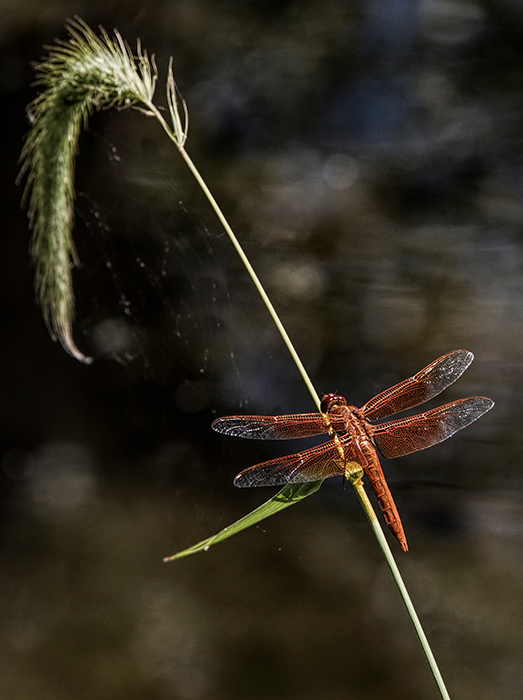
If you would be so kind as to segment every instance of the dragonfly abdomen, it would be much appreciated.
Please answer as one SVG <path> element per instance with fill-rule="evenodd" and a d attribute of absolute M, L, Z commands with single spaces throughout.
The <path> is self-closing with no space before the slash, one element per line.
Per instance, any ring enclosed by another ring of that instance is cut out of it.
<path fill-rule="evenodd" d="M 402 547 L 404 551 L 408 551 L 408 547 L 400 517 L 391 493 L 386 482 L 380 462 L 376 452 L 372 444 L 369 439 L 360 441 L 360 448 L 365 457 L 365 464 L 362 465 L 372 487 L 384 516 L 385 520 L 391 531 Z"/>

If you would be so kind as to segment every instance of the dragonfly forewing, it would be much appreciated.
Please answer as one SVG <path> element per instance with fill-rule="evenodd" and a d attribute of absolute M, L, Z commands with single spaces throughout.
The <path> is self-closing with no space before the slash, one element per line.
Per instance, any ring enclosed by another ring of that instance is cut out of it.
<path fill-rule="evenodd" d="M 232 436 L 253 439 L 293 439 L 314 436 L 328 432 L 328 428 L 323 415 L 319 413 L 311 413 L 307 414 L 294 414 L 278 416 L 230 416 L 217 419 L 213 422 L 212 427 L 215 431 Z M 329 415 L 328 422 L 336 432 L 345 432 L 346 426 L 343 417 Z"/>
<path fill-rule="evenodd" d="M 471 352 L 464 350 L 456 350 L 439 358 L 413 376 L 377 395 L 361 408 L 361 412 L 367 420 L 376 421 L 421 404 L 436 396 L 458 379 L 471 363 L 474 357 Z"/>

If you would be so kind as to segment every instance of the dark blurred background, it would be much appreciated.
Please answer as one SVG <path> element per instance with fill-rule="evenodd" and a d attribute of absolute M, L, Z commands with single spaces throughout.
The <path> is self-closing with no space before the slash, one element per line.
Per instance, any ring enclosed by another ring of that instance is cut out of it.
<path fill-rule="evenodd" d="M 84 367 L 51 341 L 34 301 L 26 214 L 19 206 L 23 187 L 15 185 L 17 161 L 29 123 L 25 106 L 36 96 L 31 65 L 56 38 L 65 38 L 64 21 L 77 13 L 93 27 L 117 28 L 133 47 L 138 36 L 160 68 L 157 101 L 163 105 L 168 56 L 190 112 L 189 151 L 252 259 L 319 392 L 337 391 L 358 405 L 452 349 L 471 349 L 477 360 L 439 402 L 480 394 L 494 398 L 496 407 L 473 426 L 433 449 L 383 464 L 406 530 L 410 553 L 391 543 L 453 698 L 467 700 L 520 699 L 523 670 L 523 444 L 521 424 L 523 392 L 523 8 L 516 0 L 227 1 L 181 0 L 84 2 L 0 0 L 3 229 L 1 239 L 0 697 L 10 700 L 132 700 L 270 698 L 436 699 L 437 691 L 393 582 L 353 494 L 333 478 L 308 500 L 200 555 L 165 565 L 160 559 L 218 531 L 270 497 L 273 490 L 240 491 L 231 486 L 234 473 L 251 464 L 306 445 L 252 443 L 214 435 L 209 426 L 216 416 L 245 412 L 267 414 L 313 410 L 312 402 L 261 302 L 214 215 L 157 123 L 136 112 L 108 110 L 91 118 L 78 155 L 75 239 L 81 263 L 73 272 L 77 304 L 76 343 L 96 361 Z"/>

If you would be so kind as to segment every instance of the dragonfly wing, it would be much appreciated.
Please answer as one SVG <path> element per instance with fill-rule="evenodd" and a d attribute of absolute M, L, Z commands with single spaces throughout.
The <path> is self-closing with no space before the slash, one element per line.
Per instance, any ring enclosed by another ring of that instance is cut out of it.
<path fill-rule="evenodd" d="M 458 379 L 471 363 L 474 358 L 473 354 L 465 350 L 457 350 L 439 358 L 413 376 L 379 394 L 368 402 L 360 409 L 366 419 L 376 421 L 407 409 L 412 408 L 425 402 L 437 395 Z"/>
<path fill-rule="evenodd" d="M 389 422 L 372 427 L 371 433 L 375 443 L 385 458 L 395 458 L 425 449 L 449 438 L 455 433 L 473 422 L 493 407 L 494 403 L 491 399 L 484 397 L 475 397 L 457 400 L 421 414 Z"/>
<path fill-rule="evenodd" d="M 212 424 L 212 428 L 218 432 L 233 436 L 254 439 L 285 439 L 298 438 L 319 435 L 328 431 L 321 413 L 310 413 L 308 414 L 296 414 L 277 416 L 258 416 L 254 415 L 242 416 L 229 416 L 217 419 Z"/>
<path fill-rule="evenodd" d="M 283 485 L 290 483 L 299 483 L 319 480 L 345 473 L 345 465 L 347 461 L 358 461 L 350 442 L 346 442 L 343 446 L 343 454 L 340 454 L 338 443 L 332 442 L 327 442 L 299 453 L 278 458 L 255 465 L 239 473 L 234 480 L 234 484 L 239 487 L 249 487 Z"/>

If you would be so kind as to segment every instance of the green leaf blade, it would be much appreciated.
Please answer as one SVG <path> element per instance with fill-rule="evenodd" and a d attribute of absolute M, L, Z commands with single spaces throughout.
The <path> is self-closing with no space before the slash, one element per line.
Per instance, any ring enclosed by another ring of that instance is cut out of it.
<path fill-rule="evenodd" d="M 314 493 L 320 488 L 322 481 L 318 481 L 287 485 L 268 501 L 234 523 L 225 528 L 215 535 L 173 555 L 163 558 L 164 563 L 204 551 L 208 551 L 211 546 L 226 539 L 290 506 L 295 504 Z"/>

